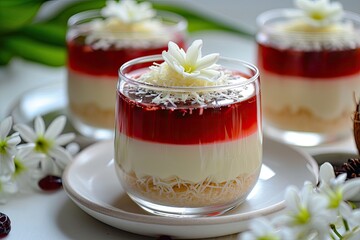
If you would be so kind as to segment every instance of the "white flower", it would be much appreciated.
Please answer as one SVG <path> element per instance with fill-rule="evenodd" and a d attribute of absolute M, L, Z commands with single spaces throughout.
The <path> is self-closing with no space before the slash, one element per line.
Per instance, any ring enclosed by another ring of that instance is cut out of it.
<path fill-rule="evenodd" d="M 15 181 L 9 176 L 5 177 L 6 176 L 0 176 L 0 204 L 5 204 L 11 196 L 18 192 L 18 187 Z"/>
<path fill-rule="evenodd" d="M 144 2 L 138 3 L 133 0 L 123 0 L 119 2 L 113 1 L 107 1 L 105 7 L 101 10 L 101 14 L 105 17 L 113 17 L 127 24 L 139 22 L 154 17 L 157 13 L 152 9 L 152 5 L 148 2 Z"/>
<path fill-rule="evenodd" d="M 29 144 L 25 145 L 31 147 L 35 152 L 44 154 L 47 157 L 41 159 L 41 169 L 46 173 L 52 174 L 50 173 L 58 174 L 58 169 L 64 169 L 67 163 L 71 161 L 72 157 L 62 146 L 73 140 L 75 137 L 75 133 L 68 133 L 60 135 L 60 134 L 65 126 L 66 120 L 65 116 L 59 116 L 51 123 L 45 132 L 45 125 L 44 120 L 40 117 L 36 117 L 34 127 L 35 131 L 28 126 L 24 124 L 18 124 L 13 127 L 19 132 L 21 137 Z"/>
<path fill-rule="evenodd" d="M 328 0 L 295 0 L 295 4 L 298 8 L 302 10 L 305 15 L 307 21 L 312 25 L 316 27 L 320 27 L 328 25 L 337 21 L 341 19 L 343 13 L 343 9 L 341 3 L 337 2 L 332 2 L 332 3 Z"/>
<path fill-rule="evenodd" d="M 353 209 L 349 215 L 348 213 L 348 216 L 346 220 L 347 220 L 349 224 L 352 228 L 356 227 L 360 229 L 360 209 L 354 209 L 354 211 Z"/>
<path fill-rule="evenodd" d="M 330 163 L 326 162 L 326 163 L 322 164 L 320 168 L 320 182 L 319 189 L 320 193 L 327 197 L 328 201 L 328 208 L 332 209 L 339 212 L 344 218 L 350 217 L 351 212 L 351 208 L 345 201 L 349 200 L 353 197 L 360 192 L 360 178 L 351 179 L 346 182 L 346 173 L 341 174 L 336 178 L 333 167 Z"/>
<path fill-rule="evenodd" d="M 170 41 L 168 44 L 168 51 L 163 51 L 162 55 L 165 62 L 168 66 L 183 77 L 186 78 L 190 78 L 206 80 L 211 82 L 217 80 L 220 74 L 218 70 L 212 69 L 216 66 L 215 64 L 219 58 L 219 54 L 216 53 L 207 55 L 203 57 L 201 51 L 203 43 L 202 40 L 195 40 L 191 45 L 186 52 L 182 49 L 175 43 Z"/>
<path fill-rule="evenodd" d="M 13 133 L 12 135 L 8 136 L 11 130 L 12 126 L 12 117 L 6 117 L 0 124 L 0 176 L 13 174 L 12 173 L 15 171 L 15 167 L 13 159 L 13 155 L 15 154 L 16 150 L 16 145 L 18 145 L 21 141 L 21 140 L 18 133 Z"/>
<path fill-rule="evenodd" d="M 19 145 L 17 152 L 14 157 L 15 167 L 15 171 L 12 176 L 18 185 L 20 190 L 27 190 L 29 186 L 37 186 L 38 180 L 44 176 L 43 172 L 40 170 L 41 162 L 45 160 L 46 155 L 39 153 L 33 151 L 33 147 L 28 145 Z"/>
<path fill-rule="evenodd" d="M 255 219 L 250 223 L 249 227 L 249 231 L 242 234 L 240 237 L 241 240 L 278 240 L 282 239 L 279 233 L 275 228 L 270 221 L 265 218 L 261 217 L 256 219 Z"/>
<path fill-rule="evenodd" d="M 311 236 L 316 235 L 318 239 L 325 239 L 329 234 L 329 225 L 333 219 L 332 213 L 328 210 L 327 206 L 328 206 L 326 198 L 314 192 L 314 186 L 309 182 L 305 182 L 302 190 L 300 191 L 295 187 L 291 186 L 286 189 L 285 201 L 288 212 L 284 215 L 278 216 L 274 221 L 278 224 L 289 227 L 293 231 L 294 239 L 307 239 Z"/>

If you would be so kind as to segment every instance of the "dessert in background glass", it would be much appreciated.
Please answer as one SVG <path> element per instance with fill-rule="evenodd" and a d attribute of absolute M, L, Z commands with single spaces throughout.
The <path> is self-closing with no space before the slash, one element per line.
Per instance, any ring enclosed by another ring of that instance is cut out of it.
<path fill-rule="evenodd" d="M 354 106 L 354 94 L 360 95 L 360 16 L 350 12 L 344 12 L 341 5 L 335 2 L 331 3 L 326 0 L 300 0 L 296 2 L 298 9 L 281 9 L 271 10 L 262 14 L 258 18 L 259 31 L 257 35 L 258 51 L 258 65 L 261 75 L 264 124 L 264 134 L 290 144 L 302 146 L 313 146 L 350 137 L 352 133 L 352 117 Z"/>
<path fill-rule="evenodd" d="M 104 139 L 113 137 L 114 127 L 116 85 L 118 78 L 118 69 L 125 62 L 135 58 L 147 55 L 160 54 L 163 50 L 167 49 L 167 45 L 170 40 L 175 42 L 181 46 L 185 44 L 187 25 L 186 20 L 180 16 L 167 12 L 155 12 L 148 2 L 137 3 L 131 0 L 122 0 L 121 2 L 109 1 L 103 9 L 83 12 L 70 17 L 68 24 L 67 42 L 68 54 L 68 96 L 69 114 L 74 126 L 82 135 L 97 139 Z"/>
<path fill-rule="evenodd" d="M 262 132 L 259 81 L 259 73 L 256 67 L 240 60 L 220 57 L 217 53 L 201 57 L 202 40 L 195 40 L 186 52 L 170 41 L 168 50 L 162 54 L 135 59 L 124 64 L 119 71 L 120 77 L 117 92 L 115 143 L 115 164 L 118 175 L 124 189 L 137 204 L 149 212 L 160 215 L 183 217 L 206 216 L 218 215 L 242 203 L 257 182 L 262 162 Z"/>

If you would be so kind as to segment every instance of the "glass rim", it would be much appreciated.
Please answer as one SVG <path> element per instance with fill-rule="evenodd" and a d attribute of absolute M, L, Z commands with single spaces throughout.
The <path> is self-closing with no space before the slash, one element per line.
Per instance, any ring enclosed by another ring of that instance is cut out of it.
<path fill-rule="evenodd" d="M 335 35 L 331 32 L 315 32 L 295 31 L 291 31 L 284 33 L 280 33 L 275 30 L 272 30 L 268 23 L 269 21 L 282 18 L 287 19 L 294 19 L 299 18 L 303 16 L 301 9 L 283 8 L 273 9 L 263 12 L 257 16 L 256 21 L 257 26 L 259 31 L 264 30 L 275 35 L 302 35 L 311 38 L 311 37 L 322 36 Z M 355 23 L 360 26 L 360 18 L 360 14 L 348 11 L 344 11 L 344 13 L 341 19 L 341 22 L 348 21 Z M 355 28 L 355 32 L 360 32 L 360 27 L 356 29 Z"/>
<path fill-rule="evenodd" d="M 180 86 L 167 86 L 155 85 L 148 83 L 138 81 L 135 79 L 127 77 L 123 70 L 135 64 L 147 63 L 151 61 L 160 61 L 158 60 L 164 61 L 161 54 L 156 55 L 152 55 L 136 58 L 126 62 L 119 68 L 118 73 L 119 78 L 118 83 L 122 80 L 124 80 L 129 83 L 135 85 L 149 89 L 154 90 L 160 91 L 175 92 L 188 92 L 215 91 L 231 89 L 231 88 L 238 87 L 246 86 L 256 81 L 259 81 L 259 75 L 260 77 L 259 69 L 253 64 L 239 59 L 227 57 L 222 57 L 220 56 L 219 60 L 221 61 L 236 62 L 240 64 L 253 72 L 250 78 L 246 78 L 248 81 L 242 81 L 238 83 L 233 83 L 224 85 L 204 86 L 196 86 L 192 87 Z"/>
<path fill-rule="evenodd" d="M 167 25 L 165 26 L 166 32 L 171 31 L 175 32 L 184 31 L 186 30 L 188 25 L 188 21 L 182 16 L 178 14 L 168 11 L 159 10 L 155 10 L 156 14 L 154 18 L 158 17 L 162 17 L 166 19 L 169 19 L 174 21 L 174 25 Z M 92 18 L 96 19 L 97 18 L 104 18 L 100 13 L 100 9 L 96 9 L 94 10 L 89 10 L 80 12 L 73 15 L 69 18 L 67 22 L 67 26 L 70 28 L 77 26 L 80 26 L 84 20 Z M 140 32 L 131 32 L 119 31 L 119 33 L 120 33 L 143 34 Z M 157 31 L 160 32 L 162 31 Z"/>

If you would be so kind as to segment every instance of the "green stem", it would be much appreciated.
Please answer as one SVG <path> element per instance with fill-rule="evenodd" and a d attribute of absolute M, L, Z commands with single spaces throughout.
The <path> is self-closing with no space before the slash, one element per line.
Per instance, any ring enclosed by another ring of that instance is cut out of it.
<path fill-rule="evenodd" d="M 342 221 L 343 219 L 343 223 L 346 231 L 349 231 L 350 228 L 349 227 L 347 220 L 343 218 Z"/>
<path fill-rule="evenodd" d="M 342 239 L 342 235 L 338 232 L 334 224 L 330 224 L 330 227 L 336 236 L 340 239 Z"/>

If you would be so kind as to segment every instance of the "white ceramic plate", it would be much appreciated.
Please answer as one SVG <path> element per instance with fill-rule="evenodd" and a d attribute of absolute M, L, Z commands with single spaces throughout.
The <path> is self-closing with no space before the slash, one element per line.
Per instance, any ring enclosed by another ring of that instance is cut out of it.
<path fill-rule="evenodd" d="M 166 235 L 175 238 L 201 238 L 221 236 L 240 232 L 246 229 L 249 220 L 261 215 L 268 216 L 275 214 L 284 207 L 284 192 L 287 186 L 292 185 L 301 187 L 306 179 L 315 182 L 317 178 L 318 166 L 314 160 L 308 155 L 295 149 L 265 138 L 263 165 L 259 181 L 245 203 L 221 216 L 197 218 L 173 218 L 151 215 L 145 212 L 132 201 L 123 190 L 116 176 L 113 158 L 113 141 L 99 142 L 83 150 L 66 169 L 63 176 L 63 186 L 70 198 L 83 210 L 95 218 L 107 224 L 123 230 L 143 235 L 154 236 Z"/>

